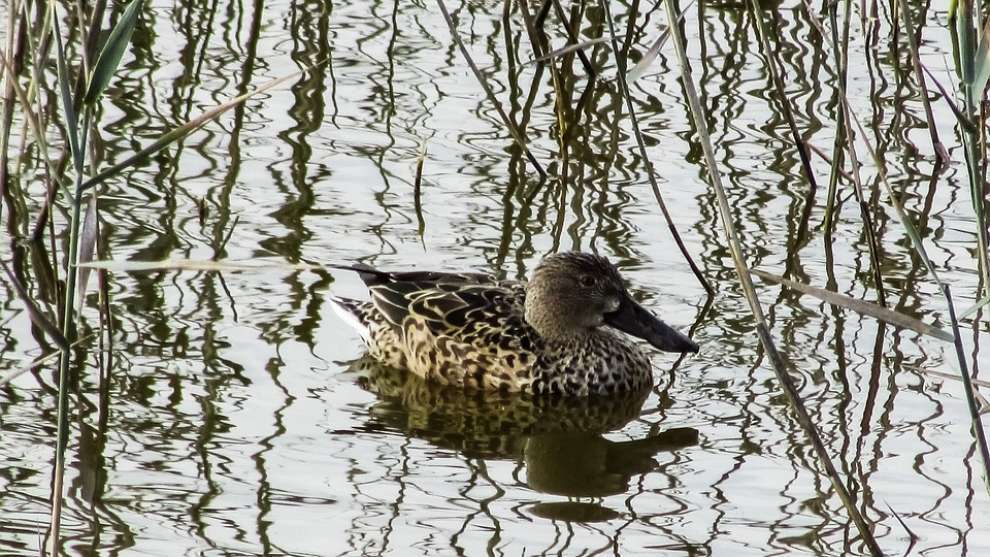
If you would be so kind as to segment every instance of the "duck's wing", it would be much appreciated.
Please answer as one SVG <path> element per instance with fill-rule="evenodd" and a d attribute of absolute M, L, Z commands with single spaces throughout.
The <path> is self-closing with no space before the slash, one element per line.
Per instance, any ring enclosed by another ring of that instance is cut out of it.
<path fill-rule="evenodd" d="M 514 302 L 517 286 L 501 284 L 484 284 L 480 285 L 433 282 L 397 281 L 370 287 L 373 305 L 389 322 L 396 326 L 408 325 L 407 319 L 411 317 L 413 322 L 421 323 L 435 335 L 455 336 L 470 325 L 493 324 L 510 319 L 521 313 L 521 304 Z"/>
<path fill-rule="evenodd" d="M 464 285 L 446 288 L 442 285 L 425 288 L 415 283 L 394 283 L 371 288 L 373 304 L 393 325 L 393 332 L 400 334 L 405 358 L 404 365 L 416 374 L 445 384 L 474 388 L 520 390 L 531 380 L 528 365 L 536 360 L 533 353 L 520 354 L 521 347 L 532 348 L 536 342 L 524 320 L 522 287 L 508 288 L 496 285 Z"/>
<path fill-rule="evenodd" d="M 496 284 L 500 282 L 494 275 L 486 273 L 460 273 L 433 271 L 408 271 L 400 272 L 384 271 L 362 263 L 351 265 L 333 265 L 334 268 L 349 270 L 357 272 L 364 283 L 370 288 L 378 286 L 401 283 L 413 283 L 421 285 L 426 288 L 432 285 L 475 285 Z"/>
<path fill-rule="evenodd" d="M 393 326 L 401 326 L 410 315 L 417 321 L 422 321 L 434 334 L 442 334 L 462 328 L 473 319 L 494 318 L 512 310 L 511 305 L 506 305 L 505 301 L 511 289 L 520 288 L 519 293 L 524 295 L 518 283 L 498 280 L 494 275 L 483 273 L 460 273 L 429 271 L 411 271 L 401 272 L 383 271 L 362 263 L 335 267 L 355 271 L 370 290 L 373 307 Z"/>

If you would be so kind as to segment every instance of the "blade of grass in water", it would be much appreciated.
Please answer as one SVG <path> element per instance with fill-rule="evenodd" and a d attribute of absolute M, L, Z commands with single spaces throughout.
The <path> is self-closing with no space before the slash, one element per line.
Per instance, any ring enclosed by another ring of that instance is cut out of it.
<path fill-rule="evenodd" d="M 93 68 L 88 87 L 83 102 L 88 105 L 93 105 L 102 95 L 116 71 L 125 50 L 129 43 L 137 22 L 143 0 L 132 0 L 112 30 Z"/>
<path fill-rule="evenodd" d="M 963 0 L 953 26 L 957 37 L 956 60 L 962 83 L 966 120 L 976 123 L 986 83 L 979 80 L 976 75 L 977 68 L 985 72 L 985 66 L 981 65 L 980 50 L 977 44 L 976 30 L 977 8 L 971 0 Z M 976 219 L 977 251 L 977 260 L 983 285 L 983 293 L 990 291 L 990 257 L 986 226 L 984 193 L 983 188 L 984 177 L 982 161 L 986 158 L 985 146 L 981 140 L 980 130 L 972 129 L 964 129 L 962 135 L 971 199 Z M 983 52 L 982 64 L 986 64 L 986 52 Z"/>
<path fill-rule="evenodd" d="M 532 59 L 523 65 L 527 65 L 545 62 L 575 51 L 582 50 L 608 41 L 608 39 L 604 37 L 593 39 L 575 44 L 570 44 L 538 58 Z"/>
<path fill-rule="evenodd" d="M 669 28 L 665 28 L 644 55 L 642 59 L 626 74 L 627 83 L 631 83 L 643 76 L 658 56 L 660 51 L 669 38 L 670 35 Z M 682 9 L 678 23 L 679 25 L 684 17 L 684 13 L 694 5 L 694 0 L 692 0 Z"/>
<path fill-rule="evenodd" d="M 909 316 L 872 303 L 850 297 L 828 290 L 799 283 L 765 271 L 753 269 L 752 273 L 768 281 L 773 282 L 815 297 L 833 305 L 851 310 L 864 315 L 870 316 L 898 327 L 907 329 L 948 342 L 954 342 L 953 334 L 928 324 Z"/>
<path fill-rule="evenodd" d="M 925 374 L 956 381 L 963 381 L 962 377 L 958 375 L 925 369 L 919 369 L 918 371 Z M 974 385 L 985 388 L 990 388 L 990 381 L 979 380 L 977 379 L 971 379 Z"/>
<path fill-rule="evenodd" d="M 448 26 L 453 39 L 482 87 L 486 95 L 498 113 L 506 127 L 519 147 L 523 150 L 527 158 L 538 172 L 542 180 L 547 177 L 546 172 L 529 149 L 525 139 L 509 117 L 505 112 L 484 76 L 480 71 L 461 39 L 454 22 L 443 0 L 436 1 Z"/>
<path fill-rule="evenodd" d="M 964 130 L 975 131 L 976 129 L 973 124 L 953 100 L 953 96 L 949 94 L 942 84 L 938 80 L 926 67 L 922 66 L 923 71 L 930 77 L 942 96 Z"/>
<path fill-rule="evenodd" d="M 971 316 L 990 303 L 990 295 L 977 302 L 972 306 L 965 311 L 963 313 L 960 317 L 960 319 L 965 319 Z"/>
<path fill-rule="evenodd" d="M 604 0 L 601 5 L 605 13 L 611 38 L 612 50 L 618 69 L 617 77 L 637 143 L 653 193 L 670 232 L 675 242 L 695 276 L 710 298 L 714 295 L 714 290 L 696 263 L 682 240 L 664 200 L 656 178 L 653 164 L 649 157 L 639 125 L 634 106 L 626 78 L 625 60 L 622 55 L 615 32 L 611 11 L 608 1 Z"/>
<path fill-rule="evenodd" d="M 60 348 L 65 349 L 70 345 L 62 333 L 56 326 L 37 306 L 16 276 L 9 268 L 6 262 L 0 261 L 0 263 L 10 282 L 21 301 L 25 306 L 31 321 L 45 332 Z"/>
<path fill-rule="evenodd" d="M 791 377 L 788 369 L 773 340 L 745 260 L 724 189 L 706 124 L 705 116 L 693 80 L 684 43 L 675 26 L 679 18 L 671 1 L 665 3 L 668 26 L 674 30 L 673 40 L 681 69 L 682 84 L 687 98 L 693 123 L 701 144 L 712 186 L 716 195 L 717 207 L 736 270 L 737 277 L 754 317 L 759 338 L 768 355 L 794 414 L 811 442 L 820 463 L 872 555 L 883 555 L 869 525 L 860 512 L 830 458 L 827 451 Z"/>
<path fill-rule="evenodd" d="M 63 352 L 61 348 L 44 356 L 39 357 L 23 368 L 16 369 L 0 377 L 0 388 L 22 375 L 47 363 L 54 361 L 60 357 Z M 92 335 L 87 335 L 82 337 L 68 347 L 75 348 L 92 337 Z"/>
<path fill-rule="evenodd" d="M 972 91 L 975 96 L 977 101 L 982 98 L 983 94 L 990 79 L 990 18 L 988 18 L 987 25 L 983 28 L 977 50 L 974 67 L 974 78 Z"/>
<path fill-rule="evenodd" d="M 75 332 L 75 305 L 74 300 L 79 271 L 74 266 L 78 257 L 81 210 L 80 195 L 92 107 L 85 107 L 77 132 L 76 149 L 72 153 L 75 171 L 75 191 L 68 194 L 71 207 L 71 215 L 69 225 L 68 250 L 66 261 L 68 266 L 64 294 L 61 332 L 67 343 L 73 343 Z M 71 364 L 71 350 L 63 349 L 60 353 L 58 380 L 57 424 L 55 459 L 50 499 L 51 509 L 47 543 L 49 553 L 55 555 L 60 553 L 60 533 L 66 446 L 68 439 L 68 416 L 69 368 Z M 68 92 L 70 87 L 68 71 L 59 71 L 58 76 L 63 114 L 67 120 L 76 118 L 73 100 Z M 52 2 L 53 20 L 53 32 L 57 41 L 61 41 L 61 28 Z M 66 68 L 63 49 L 57 52 L 62 69 Z"/>
<path fill-rule="evenodd" d="M 68 72 L 59 20 L 55 11 L 54 1 L 51 5 L 53 28 L 56 44 L 57 78 L 63 115 L 66 127 L 66 131 L 75 168 L 77 173 L 81 173 L 83 164 L 83 153 L 79 144 L 78 117 L 75 111 L 70 88 L 71 78 Z"/>

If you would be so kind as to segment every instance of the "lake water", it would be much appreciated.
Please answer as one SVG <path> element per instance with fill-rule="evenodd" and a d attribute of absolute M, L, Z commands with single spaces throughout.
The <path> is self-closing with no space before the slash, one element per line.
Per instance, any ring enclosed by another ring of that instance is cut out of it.
<path fill-rule="evenodd" d="M 112 260 L 209 259 L 370 263 L 392 269 L 486 270 L 524 279 L 545 254 L 571 249 L 601 252 L 619 264 L 638 298 L 669 323 L 691 331 L 702 351 L 683 360 L 655 353 L 655 390 L 607 401 L 553 402 L 452 393 L 368 364 L 358 337 L 330 311 L 324 295 L 366 296 L 359 279 L 347 273 L 300 271 L 111 273 L 112 347 L 91 338 L 76 353 L 80 365 L 67 458 L 62 550 L 68 555 L 836 555 L 866 552 L 793 415 L 760 344 L 735 274 L 669 43 L 631 90 L 650 159 L 682 240 L 718 293 L 700 320 L 706 297 L 663 222 L 620 95 L 608 42 L 586 49 L 601 75 L 581 104 L 589 80 L 580 62 L 569 56 L 559 78 L 567 121 L 562 140 L 550 70 L 537 67 L 519 3 L 447 0 L 464 41 L 511 118 L 524 123 L 533 153 L 553 178 L 541 184 L 454 44 L 436 3 L 336 0 L 262 3 L 149 2 L 99 119 L 102 152 L 110 163 L 218 102 L 322 60 L 327 63 L 234 111 L 101 190 L 102 232 Z M 990 555 L 990 504 L 961 383 L 932 373 L 960 373 L 952 346 L 756 280 L 777 341 L 831 455 L 887 554 Z M 752 19 L 740 5 L 702 1 L 687 8 L 684 30 L 731 205 L 749 265 L 870 302 L 877 300 L 863 225 L 850 182 L 839 182 L 842 211 L 831 243 L 822 230 L 829 163 L 815 157 L 818 195 L 804 220 L 808 187 L 756 40 Z M 892 51 L 888 3 L 880 3 L 878 40 L 868 46 L 857 13 L 852 24 L 849 97 L 921 231 L 942 278 L 952 284 L 960 311 L 977 301 L 976 237 L 959 132 L 942 96 L 932 93 L 939 132 L 955 162 L 935 174 L 934 153 L 904 44 Z M 37 555 L 47 528 L 55 433 L 56 365 L 49 364 L 0 389 L 0 554 Z M 805 138 L 830 154 L 836 119 L 833 58 L 798 2 L 788 0 L 763 12 L 780 46 L 786 89 Z M 882 271 L 890 307 L 946 329 L 946 304 L 915 254 L 861 146 L 864 184 L 881 245 Z M 4 281 L 0 328 L 0 376 L 44 353 L 22 303 Z M 16 177 L 30 202 L 13 220 L 5 205 L 0 257 L 27 257 L 26 234 L 44 189 L 30 160 Z M 948 87 L 954 82 L 947 16 L 941 4 L 924 13 L 923 62 Z M 643 2 L 630 29 L 627 4 L 613 4 L 621 37 L 636 62 L 663 29 L 665 9 Z M 963 322 L 968 366 L 987 368 L 985 313 Z M 609 35 L 599 4 L 588 1 L 580 15 L 582 40 Z M 83 310 L 84 333 L 99 329 L 96 293 Z M 555 47 L 563 46 L 565 32 L 552 12 L 545 28 Z M 413 196 L 416 162 L 425 147 L 420 211 Z M 101 402 L 100 360 L 109 368 Z M 15 119 L 13 145 L 19 145 L 22 120 Z M 915 545 L 892 511 L 919 537 Z"/>

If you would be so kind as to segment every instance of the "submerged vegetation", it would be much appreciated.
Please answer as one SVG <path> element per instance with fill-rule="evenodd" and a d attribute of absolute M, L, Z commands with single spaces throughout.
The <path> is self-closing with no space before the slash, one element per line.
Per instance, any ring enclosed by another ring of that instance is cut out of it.
<path fill-rule="evenodd" d="M 618 175 L 644 181 L 677 251 L 704 295 L 693 329 L 703 328 L 727 296 L 746 300 L 754 369 L 766 359 L 802 437 L 790 437 L 798 464 L 823 473 L 856 529 L 849 550 L 875 555 L 908 550 L 916 543 L 911 520 L 892 504 L 888 516 L 863 494 L 867 483 L 849 465 L 819 419 L 821 400 L 809 401 L 803 387 L 804 356 L 777 343 L 794 339 L 774 331 L 788 315 L 775 315 L 774 306 L 790 307 L 801 293 L 825 301 L 837 323 L 843 311 L 879 321 L 863 433 L 874 404 L 888 328 L 916 333 L 919 343 L 946 343 L 953 379 L 961 383 L 966 401 L 982 501 L 990 495 L 990 456 L 981 417 L 986 408 L 978 375 L 990 301 L 986 91 L 990 70 L 990 17 L 969 0 L 959 1 L 950 13 L 935 13 L 929 3 L 831 1 L 818 6 L 804 0 L 778 5 L 768 2 L 599 2 L 595 0 L 507 0 L 489 14 L 505 43 L 487 43 L 484 63 L 473 23 L 496 3 L 429 1 L 403 8 L 435 15 L 448 29 L 434 37 L 451 67 L 466 65 L 458 93 L 477 91 L 479 124 L 504 150 L 482 148 L 485 157 L 503 161 L 496 172 L 512 176 L 504 191 L 478 191 L 501 199 L 505 207 L 493 264 L 501 268 L 510 250 L 538 252 L 531 242 L 515 240 L 555 207 L 562 216 L 550 229 L 552 252 L 560 247 L 568 194 Z M 5 280 L 4 328 L 22 311 L 30 319 L 30 335 L 43 353 L 33 361 L 0 369 L 0 394 L 16 405 L 15 380 L 24 373 L 54 378 L 54 430 L 53 453 L 45 552 L 65 552 L 61 530 L 66 447 L 94 406 L 101 438 L 114 407 L 114 378 L 132 354 L 117 344 L 135 309 L 113 301 L 128 271 L 218 272 L 221 288 L 235 305 L 222 273 L 270 269 L 273 260 L 245 261 L 254 248 L 228 261 L 228 245 L 239 232 L 226 194 L 196 196 L 195 220 L 209 233 L 203 249 L 159 262 L 174 249 L 114 250 L 113 235 L 125 235 L 127 205 L 151 194 L 130 192 L 133 173 L 173 172 L 195 132 L 234 109 L 234 132 L 217 123 L 209 134 L 223 137 L 235 159 L 254 145 L 239 145 L 246 104 L 289 84 L 300 97 L 337 93 L 333 49 L 327 36 L 331 8 L 321 5 L 317 24 L 292 23 L 319 36 L 293 35 L 294 40 L 320 42 L 278 77 L 259 85 L 251 78 L 264 7 L 257 5 L 246 35 L 245 70 L 240 80 L 212 91 L 215 106 L 194 111 L 188 99 L 181 118 L 166 118 L 127 138 L 128 82 L 120 76 L 131 60 L 141 70 L 156 65 L 146 46 L 164 9 L 139 0 L 123 3 L 8 0 L 0 74 L 3 78 L 0 144 L 0 220 L 7 240 L 0 251 Z M 687 160 L 709 188 L 702 197 L 703 226 L 719 223 L 722 238 L 704 254 L 683 228 L 655 152 L 669 112 L 686 120 Z M 770 165 L 785 183 L 759 183 L 759 195 L 792 199 L 783 270 L 763 268 L 767 239 L 754 237 L 748 208 L 732 190 L 749 171 L 761 180 Z M 740 71 L 729 62 L 748 48 L 758 50 L 768 114 L 766 126 L 743 128 L 714 115 L 750 82 L 713 100 L 712 76 Z M 416 215 L 416 235 L 429 231 L 435 145 L 417 135 L 402 201 Z M 945 231 L 933 226 L 933 199 L 956 171 L 965 174 L 968 196 L 953 196 L 943 212 L 959 214 L 970 227 L 951 234 L 970 257 L 933 260 L 929 253 Z M 750 41 L 721 45 L 719 70 L 710 67 L 713 45 L 692 42 L 692 34 L 713 12 L 725 14 Z M 752 155 L 753 167 L 740 173 L 720 142 L 730 135 L 764 137 L 777 151 Z M 271 242 L 263 247 L 282 256 L 273 266 L 286 273 L 310 270 L 327 279 L 316 254 Z M 279 137 L 289 142 L 314 133 L 328 116 L 321 101 L 318 109 L 303 107 L 299 125 Z M 923 45 L 935 30 L 951 38 L 951 68 L 937 64 Z M 809 100 L 809 76 L 792 71 L 803 64 L 815 66 L 814 78 L 828 83 L 829 99 Z M 812 44 L 789 44 L 779 11 L 786 8 Z M 828 282 L 816 286 L 800 259 L 813 249 Z M 761 300 L 751 275 L 783 287 L 774 305 Z M 604 196 L 597 209 L 609 225 L 628 217 Z M 291 163 L 292 180 L 308 182 L 309 152 Z M 656 97 L 657 75 L 676 75 L 679 90 Z M 178 59 L 187 69 L 206 60 L 206 43 Z M 906 528 L 907 538 L 877 536 L 880 521 Z M 391 80 L 382 116 L 389 123 L 398 108 Z M 187 195 L 160 182 L 156 200 Z M 856 260 L 854 276 L 841 278 L 838 261 Z M 631 263 L 631 248 L 610 240 L 608 247 Z M 214 5 L 202 25 L 205 33 L 223 13 Z M 871 77 L 870 87 L 850 81 L 851 68 Z M 697 432 L 678 440 L 671 447 L 694 446 Z M 389 80 L 393 73 L 394 38 L 387 46 Z M 891 263 L 891 250 L 902 248 L 908 262 Z M 824 103 L 832 120 L 823 121 L 813 102 Z M 920 175 L 930 184 L 926 193 L 911 187 Z M 800 454 L 805 441 L 812 447 L 814 463 Z M 389 142 L 376 157 L 397 146 L 390 126 Z M 2 353 L 28 354 L 13 342 Z M 894 90 L 880 93 L 873 79 Z M 658 106 L 672 94 L 676 105 Z"/>

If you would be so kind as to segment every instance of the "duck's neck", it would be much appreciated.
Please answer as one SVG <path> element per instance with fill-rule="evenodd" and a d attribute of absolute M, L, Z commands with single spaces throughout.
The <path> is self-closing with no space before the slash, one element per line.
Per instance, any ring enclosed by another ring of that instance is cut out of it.
<path fill-rule="evenodd" d="M 595 334 L 595 328 L 575 325 L 577 320 L 559 307 L 545 301 L 539 289 L 527 292 L 524 315 L 527 322 L 545 341 L 560 345 L 573 345 L 585 342 Z"/>

